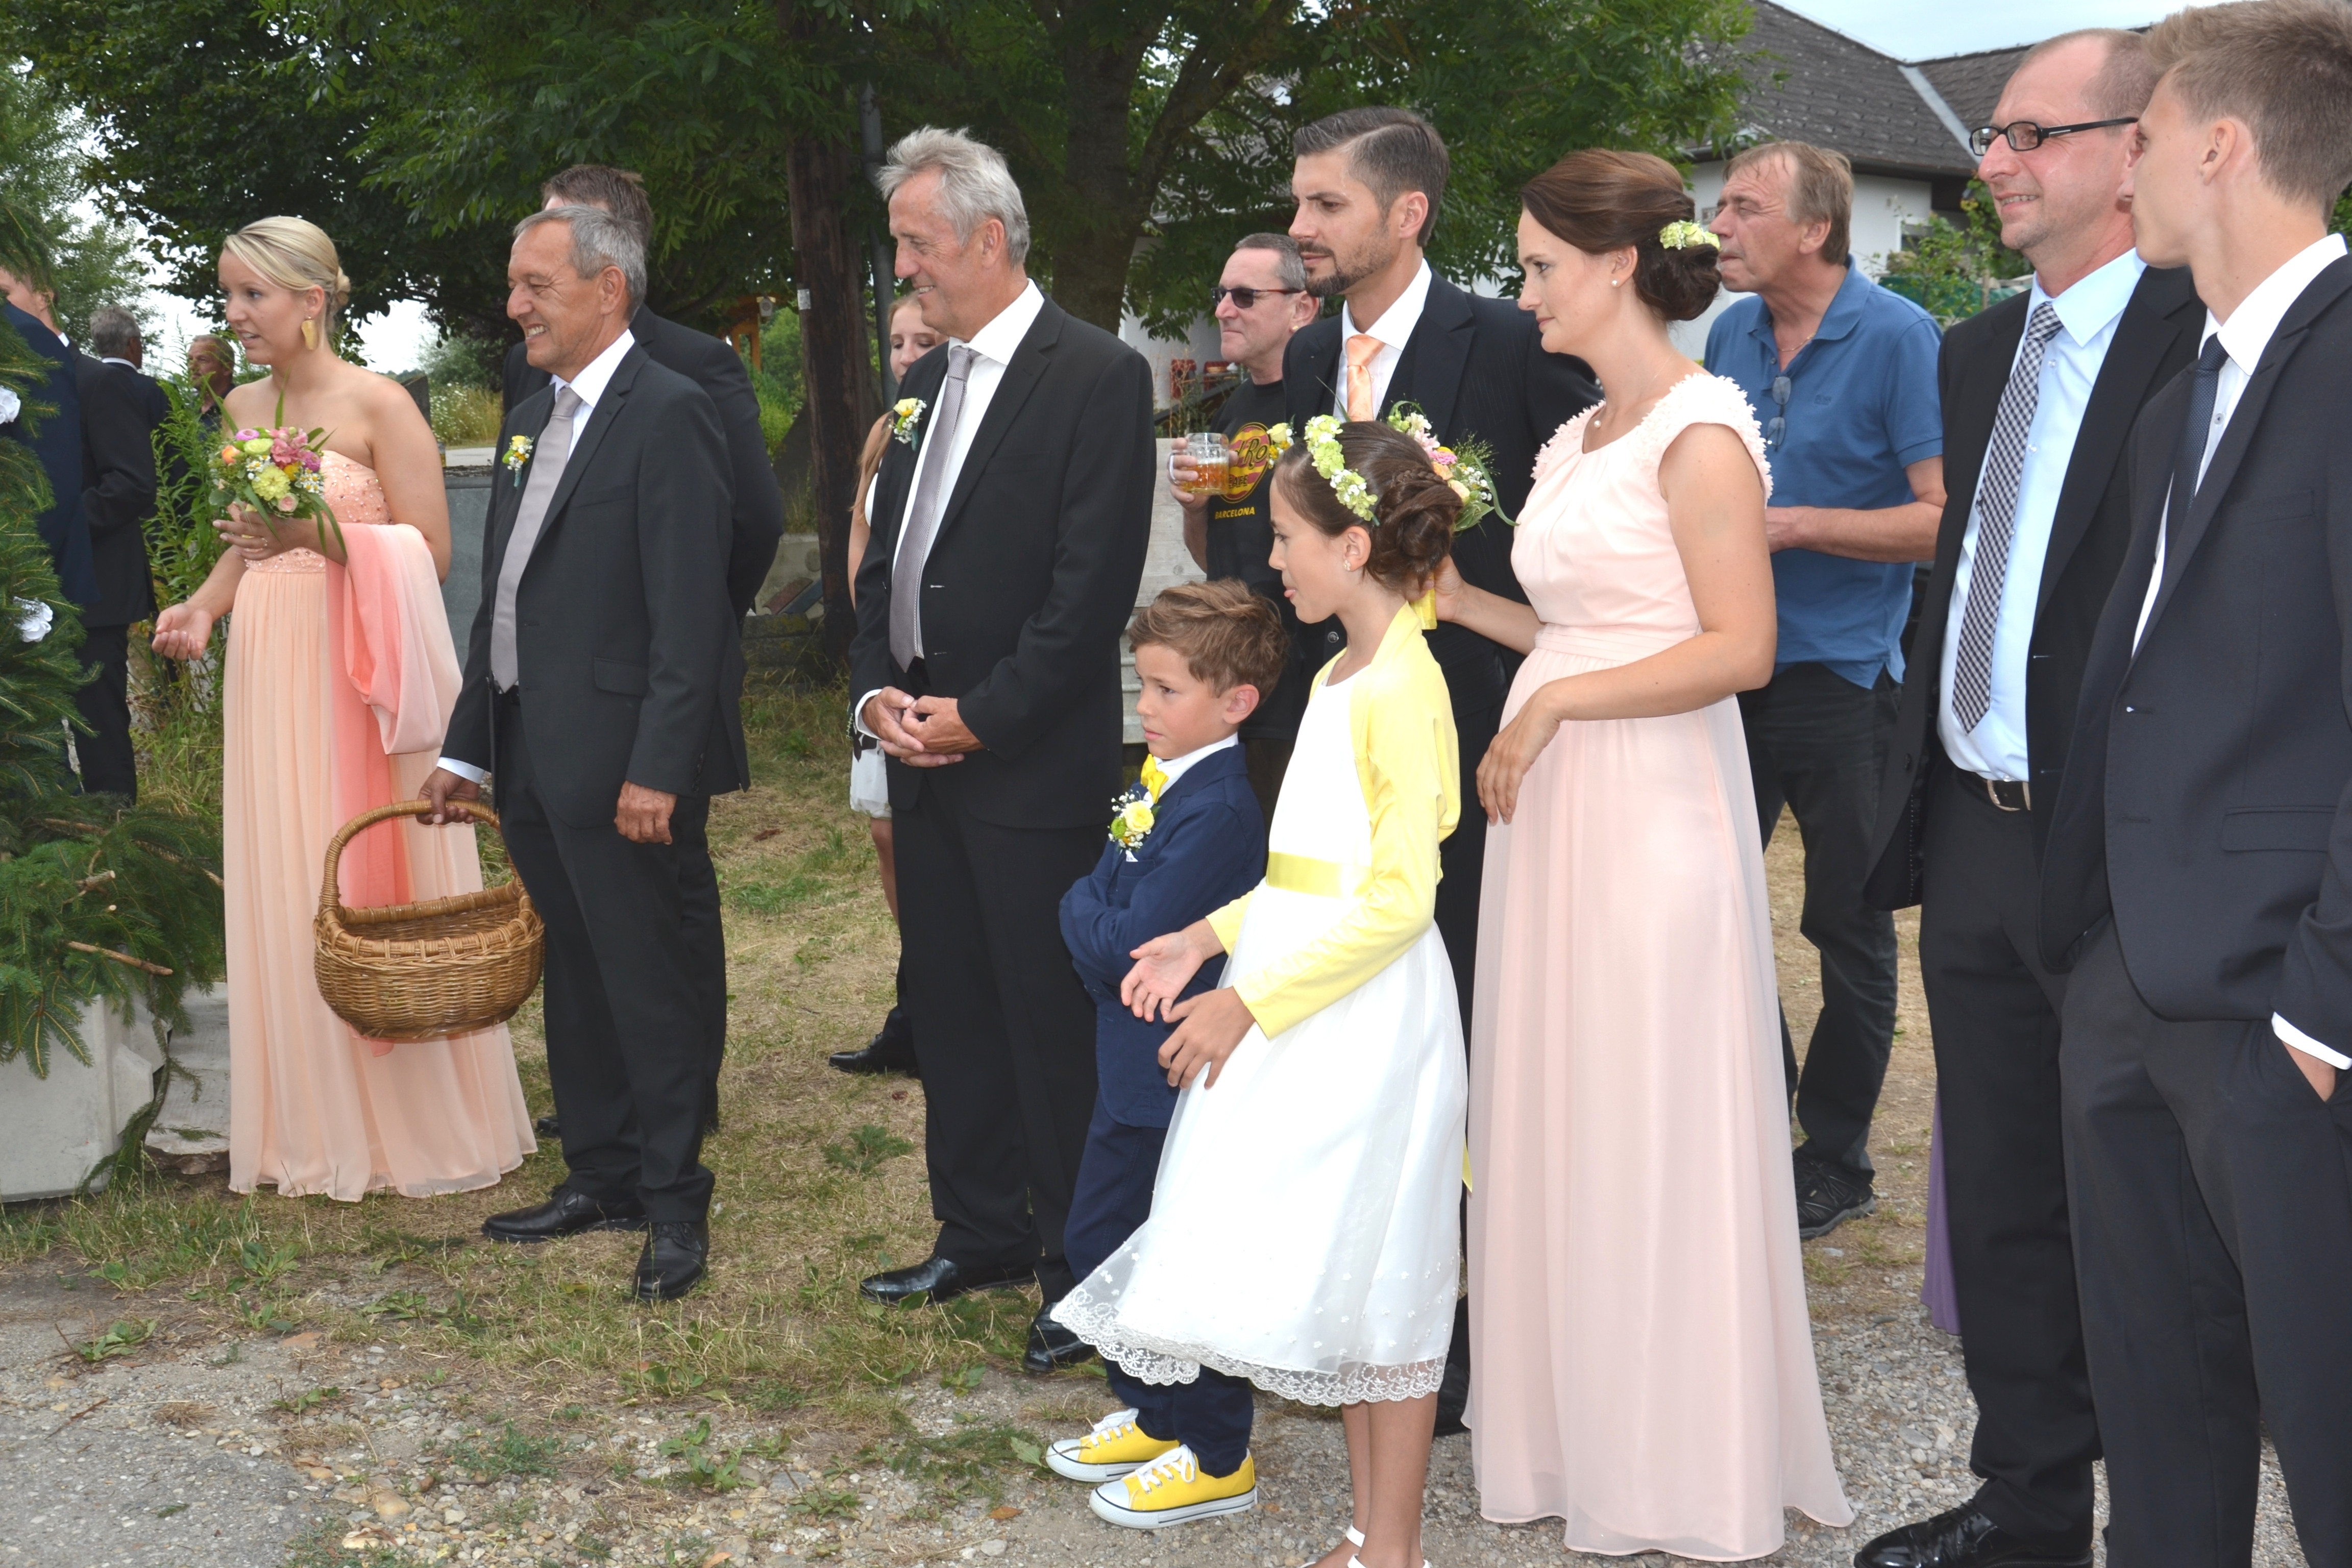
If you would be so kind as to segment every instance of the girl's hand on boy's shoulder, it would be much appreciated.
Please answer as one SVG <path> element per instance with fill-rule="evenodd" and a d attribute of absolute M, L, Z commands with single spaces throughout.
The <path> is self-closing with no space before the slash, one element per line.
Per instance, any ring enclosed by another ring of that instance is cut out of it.
<path fill-rule="evenodd" d="M 1249 1007 L 1231 987 L 1222 987 L 1175 1005 L 1168 1013 L 1179 1024 L 1157 1054 L 1160 1065 L 1168 1070 L 1168 1081 L 1172 1087 L 1186 1088 L 1206 1068 L 1201 1088 L 1213 1089 L 1227 1059 L 1256 1022 Z"/>

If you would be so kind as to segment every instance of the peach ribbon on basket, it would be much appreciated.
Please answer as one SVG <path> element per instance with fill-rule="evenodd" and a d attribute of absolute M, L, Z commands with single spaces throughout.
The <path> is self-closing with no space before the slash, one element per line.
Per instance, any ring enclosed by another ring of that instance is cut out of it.
<path fill-rule="evenodd" d="M 430 549 L 415 528 L 394 524 L 344 528 L 347 565 L 327 563 L 331 668 L 346 678 L 327 681 L 331 709 L 333 808 L 339 824 L 395 798 L 391 755 L 439 748 L 462 680 L 449 640 L 427 635 L 427 619 L 446 616 Z M 402 828 L 360 834 L 348 845 L 341 864 L 341 897 L 352 908 L 407 902 L 415 897 Z M 389 1054 L 394 1043 L 362 1037 L 373 1055 Z"/>

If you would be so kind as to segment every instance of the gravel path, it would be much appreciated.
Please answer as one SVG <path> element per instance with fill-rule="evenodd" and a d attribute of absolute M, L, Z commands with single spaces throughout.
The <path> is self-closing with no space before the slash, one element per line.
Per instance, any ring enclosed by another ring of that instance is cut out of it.
<path fill-rule="evenodd" d="M 937 1494 L 849 1448 L 805 1433 L 780 1467 L 746 1456 L 739 1491 L 678 1491 L 660 1443 L 688 1429 L 679 1409 L 593 1411 L 564 1426 L 556 1474 L 469 1486 L 436 1456 L 453 1442 L 492 1443 L 463 1374 L 366 1345 L 291 1339 L 174 1341 L 168 1327 L 128 1356 L 89 1368 L 60 1340 L 91 1340 L 128 1307 L 98 1283 L 21 1269 L 0 1287 L 0 1568 L 268 1568 L 308 1535 L 354 1552 L 392 1549 L 370 1565 L 441 1563 L 537 1568 L 552 1564 L 776 1563 L 816 1558 L 862 1564 L 1030 1563 L 1062 1568 L 1287 1568 L 1319 1556 L 1345 1525 L 1346 1461 L 1339 1423 L 1328 1415 L 1262 1399 L 1256 1443 L 1263 1504 L 1252 1514 L 1145 1538 L 1100 1523 L 1087 1511 L 1083 1489 L 1039 1472 L 1012 1478 L 1002 1497 L 941 1507 Z M 1860 1517 L 1850 1531 L 1825 1530 L 1796 1516 L 1775 1563 L 1840 1568 L 1873 1532 L 1957 1501 L 1974 1489 L 1964 1460 L 1973 1419 L 1956 1345 L 1913 1311 L 1826 1325 L 1816 1339 L 1840 1468 Z M 1108 1405 L 1099 1381 L 1076 1373 L 1044 1382 L 992 1370 L 975 1390 L 910 1386 L 897 1395 L 913 1431 L 934 1437 L 1003 1421 L 1049 1437 L 1074 1430 Z M 1565 1552 L 1556 1525 L 1497 1528 L 1478 1519 L 1466 1437 L 1438 1444 L 1429 1493 L 1427 1553 L 1442 1568 L 1602 1563 Z M 2270 1568 L 2300 1564 L 2274 1464 L 2266 1465 L 2257 1563 Z M 772 1433 L 772 1427 L 721 1411 L 713 1439 L 732 1450 Z M 340 1400 L 292 1412 L 272 1406 L 328 1384 L 346 1391 Z"/>

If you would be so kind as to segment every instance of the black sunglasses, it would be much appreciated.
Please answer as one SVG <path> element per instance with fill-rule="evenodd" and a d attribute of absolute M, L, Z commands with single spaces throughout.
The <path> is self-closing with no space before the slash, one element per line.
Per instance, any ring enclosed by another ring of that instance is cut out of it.
<path fill-rule="evenodd" d="M 1779 411 L 1765 426 L 1764 441 L 1769 447 L 1777 448 L 1785 435 L 1786 422 L 1785 412 L 1792 392 L 1791 379 L 1785 373 L 1776 376 L 1770 386 L 1770 392 Z"/>
<path fill-rule="evenodd" d="M 1990 153 L 1996 140 L 2005 138 L 2015 152 L 2021 153 L 2034 151 L 2049 139 L 2084 131 L 2136 124 L 2137 117 L 2132 116 L 2057 126 L 2043 126 L 2029 121 L 2018 121 L 2005 126 L 1989 125 L 1978 128 L 1970 133 L 1969 146 L 1979 158 Z"/>
<path fill-rule="evenodd" d="M 1220 285 L 1212 289 L 1212 311 L 1227 298 L 1231 298 L 1238 309 L 1244 310 L 1252 309 L 1261 297 L 1287 295 L 1307 292 L 1303 289 L 1255 289 L 1245 287 L 1227 287 Z"/>

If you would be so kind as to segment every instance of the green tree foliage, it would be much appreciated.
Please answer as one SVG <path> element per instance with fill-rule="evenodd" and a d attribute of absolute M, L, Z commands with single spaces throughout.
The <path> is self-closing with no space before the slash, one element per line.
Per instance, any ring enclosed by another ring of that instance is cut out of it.
<path fill-rule="evenodd" d="M 47 502 L 47 488 L 23 443 L 0 438 L 0 1061 L 26 1053 L 35 1074 L 45 1077 L 58 1046 L 89 1061 L 77 1020 L 91 1001 L 121 1006 L 142 1001 L 163 1020 L 184 1026 L 184 990 L 219 980 L 226 968 L 217 827 L 103 796 L 72 794 L 62 742 L 76 720 L 73 695 L 85 675 L 76 653 L 82 633 L 73 607 L 63 596 L 32 520 Z M 46 379 L 46 364 L 13 329 L 0 322 L 0 384 L 25 397 Z M 35 421 L 54 412 L 29 402 L 20 418 Z"/>
<path fill-rule="evenodd" d="M 86 341 L 89 314 L 100 305 L 113 303 L 134 308 L 146 284 L 133 236 L 119 223 L 83 216 L 74 207 L 88 187 L 83 174 L 79 119 L 55 83 L 35 74 L 22 62 L 0 63 L 0 193 L 41 230 L 49 250 L 58 325 L 75 342 Z"/>
<path fill-rule="evenodd" d="M 370 81 L 375 68 L 365 32 L 328 40 L 290 28 L 273 5 L 247 0 L 19 0 L 0 10 L 0 46 L 33 61 L 37 72 L 83 108 L 94 130 L 87 176 L 115 216 L 138 221 L 160 247 L 171 290 L 195 300 L 215 297 L 217 248 L 225 235 L 263 215 L 295 214 L 317 222 L 335 241 L 352 287 L 352 316 L 373 315 L 399 298 L 422 299 L 438 321 L 492 337 L 503 332 L 504 224 L 466 223 L 436 227 L 363 183 L 369 169 L 358 153 L 365 124 L 353 86 Z M 524 35 L 540 32 L 544 15 Z"/>

